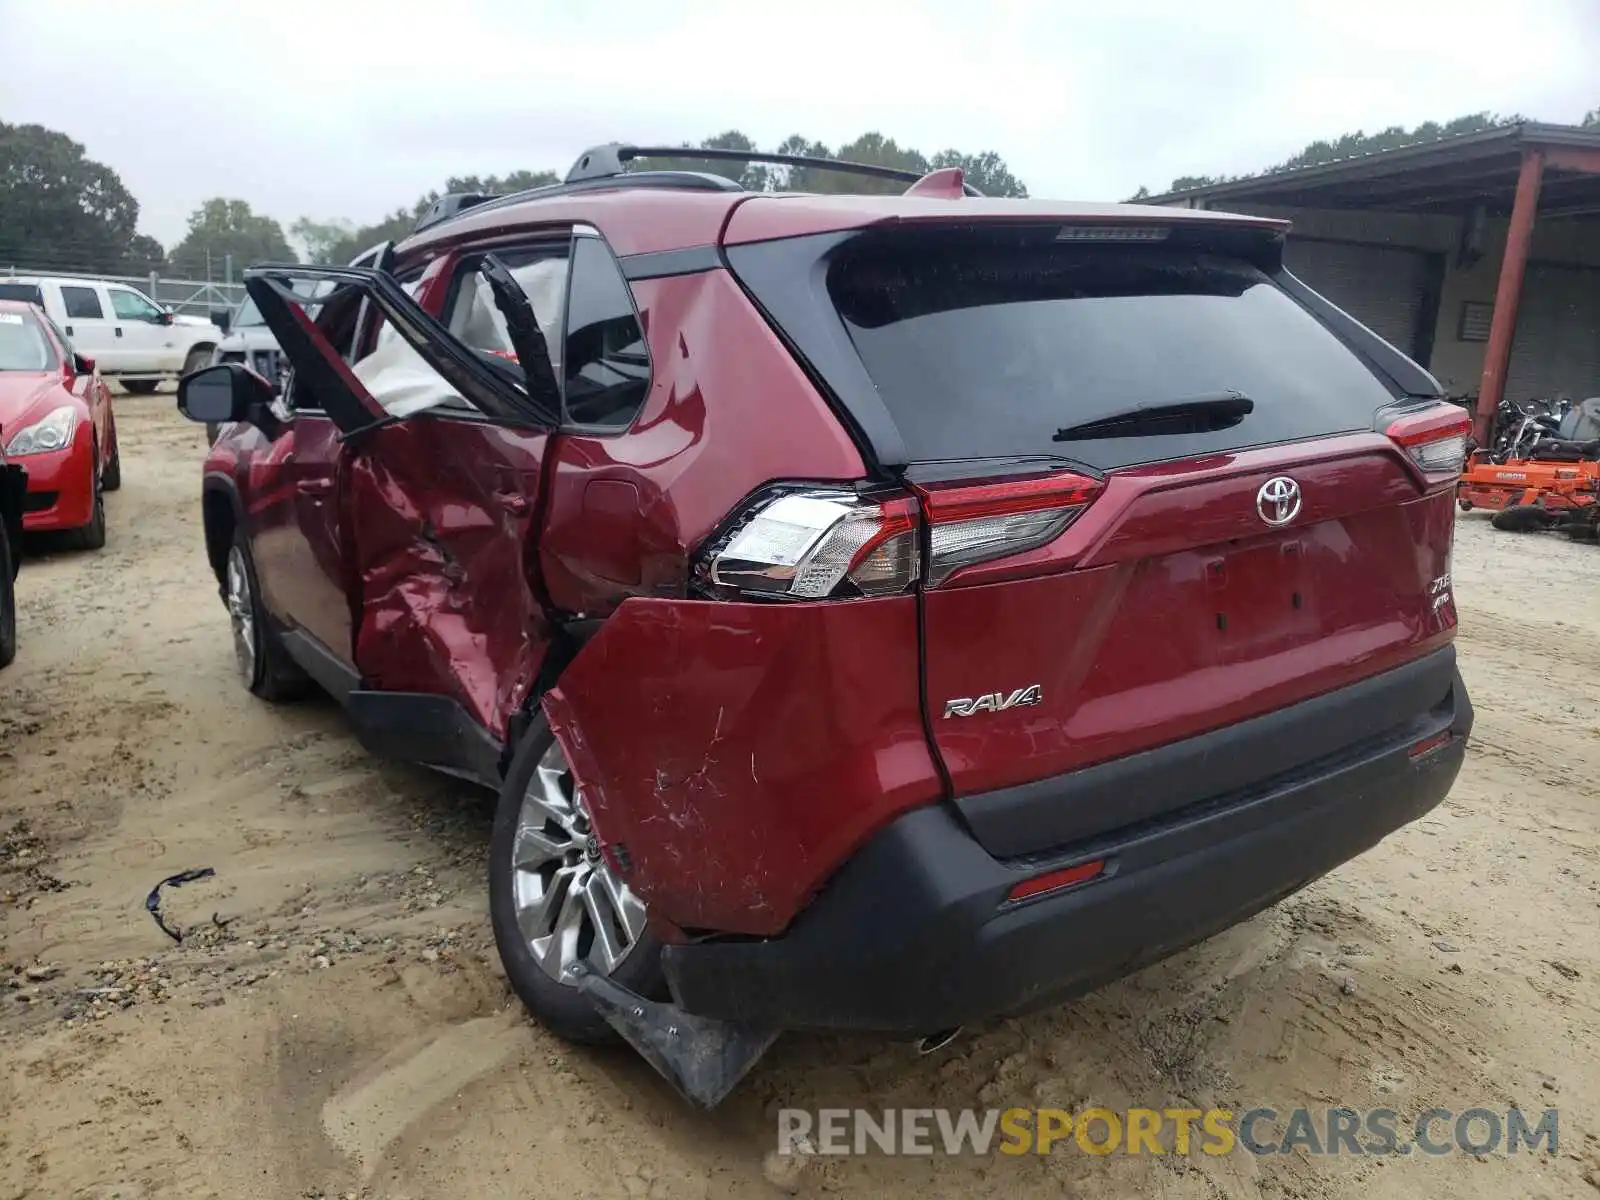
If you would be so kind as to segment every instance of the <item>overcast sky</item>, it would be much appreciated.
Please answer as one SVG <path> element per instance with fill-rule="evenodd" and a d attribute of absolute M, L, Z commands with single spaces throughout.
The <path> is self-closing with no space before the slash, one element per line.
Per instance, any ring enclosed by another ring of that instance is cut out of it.
<path fill-rule="evenodd" d="M 768 149 L 795 131 L 834 145 L 872 129 L 927 152 L 996 149 L 1035 195 L 1112 200 L 1183 174 L 1258 170 L 1318 138 L 1488 109 L 1569 123 L 1600 103 L 1600 0 L 1095 0 L 924 0 L 920 3 L 607 0 L 603 5 L 506 0 L 210 0 L 0 0 L 0 120 L 40 123 L 67 133 L 116 170 L 142 205 L 140 228 L 169 246 L 183 235 L 188 214 L 208 196 L 240 197 L 287 225 L 301 215 L 369 222 L 456 174 L 567 167 L 585 146 L 606 141 L 679 142 L 738 127 Z"/>

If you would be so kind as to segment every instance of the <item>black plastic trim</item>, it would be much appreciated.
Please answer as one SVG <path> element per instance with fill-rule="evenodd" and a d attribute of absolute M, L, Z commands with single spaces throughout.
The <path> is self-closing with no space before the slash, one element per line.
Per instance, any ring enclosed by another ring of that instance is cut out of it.
<path fill-rule="evenodd" d="M 390 692 L 356 688 L 347 692 L 343 701 L 361 745 L 377 756 L 429 766 L 468 777 L 492 789 L 500 788 L 504 748 L 498 739 L 476 722 L 459 702 L 439 694 Z"/>
<path fill-rule="evenodd" d="M 631 282 L 666 277 L 701 273 L 722 268 L 723 262 L 717 246 L 705 245 L 672 250 L 642 253 L 617 258 L 625 279 Z"/>
<path fill-rule="evenodd" d="M 999 858 L 1036 854 L 1116 830 L 1269 780 L 1310 775 L 1318 764 L 1377 738 L 1390 739 L 1449 700 L 1455 675 L 1455 647 L 1448 646 L 1411 663 L 1338 690 L 1215 731 L 1061 775 L 985 793 L 956 798 L 953 802 L 984 849 Z"/>
<path fill-rule="evenodd" d="M 728 247 L 722 252 L 734 276 L 766 320 L 818 386 L 869 462 L 886 469 L 904 468 L 909 460 L 900 430 L 862 362 L 827 291 L 826 280 L 831 254 L 862 231 L 854 229 Z"/>
<path fill-rule="evenodd" d="M 298 628 L 288 628 L 280 631 L 278 635 L 285 649 L 294 662 L 322 688 L 341 704 L 345 704 L 353 691 L 360 687 L 360 676 L 349 665 L 343 662 L 318 639 Z"/>
<path fill-rule="evenodd" d="M 1473 718 L 1466 692 L 1457 675 L 1443 725 L 1456 735 L 1448 744 L 1413 760 L 1404 741 L 1372 749 L 1312 778 L 1133 830 L 1060 859 L 1106 858 L 1106 874 L 1090 882 L 1020 902 L 1007 901 L 1012 888 L 1046 868 L 1001 862 L 985 852 L 946 805 L 918 809 L 894 821 L 859 850 L 781 937 L 762 940 L 712 940 L 666 946 L 661 961 L 679 1007 L 702 1016 L 784 1029 L 853 1029 L 917 1035 L 999 1016 L 1017 1015 L 1063 1002 L 1235 925 L 1353 858 L 1441 803 L 1460 771 Z"/>
<path fill-rule="evenodd" d="M 1383 378 L 1391 382 L 1401 395 L 1442 399 L 1443 390 L 1432 374 L 1284 268 L 1271 277 L 1278 285 L 1311 313 Z"/>

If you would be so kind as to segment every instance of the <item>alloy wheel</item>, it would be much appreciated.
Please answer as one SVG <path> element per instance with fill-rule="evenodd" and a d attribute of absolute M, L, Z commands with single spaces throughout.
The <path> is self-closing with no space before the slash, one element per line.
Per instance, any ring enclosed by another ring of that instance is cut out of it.
<path fill-rule="evenodd" d="M 610 975 L 637 946 L 645 930 L 646 906 L 613 871 L 600 851 L 585 798 L 577 787 L 559 742 L 554 740 L 538 765 L 524 795 L 512 848 L 513 898 L 518 925 L 535 961 L 548 976 L 563 984 L 574 985 L 573 968 L 580 966 L 599 975 Z"/>
<path fill-rule="evenodd" d="M 254 683 L 256 668 L 256 629 L 249 575 L 242 550 L 236 546 L 230 550 L 226 571 L 226 602 L 230 617 L 237 663 L 242 677 L 247 687 Z"/>

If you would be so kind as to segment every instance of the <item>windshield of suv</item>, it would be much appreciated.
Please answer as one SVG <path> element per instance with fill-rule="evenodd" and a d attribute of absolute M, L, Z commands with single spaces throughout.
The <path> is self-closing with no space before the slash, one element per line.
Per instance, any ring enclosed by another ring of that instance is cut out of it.
<path fill-rule="evenodd" d="M 0 371 L 42 372 L 52 370 L 56 365 L 56 353 L 35 317 L 30 313 L 0 311 Z"/>
<path fill-rule="evenodd" d="M 235 329 L 250 327 L 265 327 L 266 323 L 255 304 L 254 300 L 247 296 L 238 310 L 231 327 Z M 310 283 L 298 281 L 293 284 L 297 293 L 309 299 L 326 295 L 335 285 L 325 281 Z M 319 307 L 313 304 L 305 306 L 309 317 L 314 319 Z"/>
<path fill-rule="evenodd" d="M 1191 248 L 922 236 L 862 240 L 831 265 L 827 287 L 859 355 L 916 460 L 1057 453 L 1102 465 L 1169 458 L 1371 427 L 1374 411 L 1392 399 L 1385 385 L 1340 340 L 1256 267 L 1241 259 Z M 1149 437 L 1073 438 L 1072 429 L 1143 408 L 1232 393 L 1252 399 L 1248 414 L 1220 428 Z"/>

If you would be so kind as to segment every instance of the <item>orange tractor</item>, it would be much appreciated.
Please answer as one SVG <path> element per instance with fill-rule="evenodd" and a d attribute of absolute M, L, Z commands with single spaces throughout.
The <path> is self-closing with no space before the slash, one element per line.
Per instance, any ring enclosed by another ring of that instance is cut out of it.
<path fill-rule="evenodd" d="M 1561 528 L 1575 538 L 1593 539 L 1600 535 L 1600 396 L 1575 405 L 1561 421 L 1559 432 L 1552 436 L 1534 432 L 1531 437 L 1519 435 L 1512 439 L 1510 451 L 1501 456 L 1483 449 L 1473 453 L 1458 486 L 1458 503 L 1463 512 L 1483 508 L 1494 512 L 1493 525 L 1498 529 L 1520 532 Z"/>

